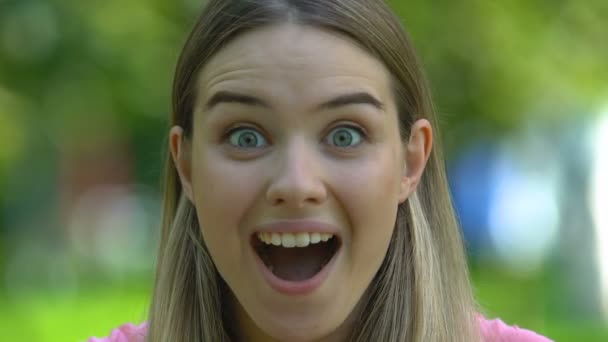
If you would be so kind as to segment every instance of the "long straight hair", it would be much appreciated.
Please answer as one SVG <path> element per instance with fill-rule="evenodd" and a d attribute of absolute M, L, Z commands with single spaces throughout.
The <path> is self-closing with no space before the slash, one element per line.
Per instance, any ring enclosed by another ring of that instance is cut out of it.
<path fill-rule="evenodd" d="M 470 342 L 480 340 L 462 238 L 455 217 L 448 189 L 438 135 L 417 191 L 399 206 L 393 235 L 384 261 L 361 300 L 359 322 L 351 333 L 350 341 L 447 341 Z M 186 42 L 176 67 L 173 92 L 173 110 L 171 124 L 184 128 L 184 139 L 191 139 L 194 106 L 198 89 L 196 83 L 200 71 L 215 53 L 238 35 L 261 26 L 287 22 L 318 27 L 338 33 L 353 40 L 384 64 L 392 76 L 392 84 L 397 106 L 402 140 L 407 142 L 412 124 L 418 119 L 426 117 L 437 130 L 437 123 L 426 78 L 408 37 L 399 20 L 382 0 L 210 0 L 203 10 Z M 227 285 L 223 281 L 216 269 L 202 238 L 194 207 L 184 195 L 174 163 L 167 152 L 164 185 L 163 212 L 155 284 L 150 312 L 148 341 L 213 342 L 231 342 L 235 335 Z"/>

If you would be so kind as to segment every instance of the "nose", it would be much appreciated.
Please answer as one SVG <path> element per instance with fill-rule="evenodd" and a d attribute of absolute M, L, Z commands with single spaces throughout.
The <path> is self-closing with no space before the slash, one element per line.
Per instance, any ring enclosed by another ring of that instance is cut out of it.
<path fill-rule="evenodd" d="M 318 152 L 311 148 L 306 146 L 306 142 L 294 142 L 277 153 L 276 168 L 272 175 L 266 194 L 267 201 L 273 206 L 286 206 L 299 209 L 311 205 L 318 205 L 324 202 L 327 197 L 327 190 L 322 178 L 322 160 L 318 157 Z"/>

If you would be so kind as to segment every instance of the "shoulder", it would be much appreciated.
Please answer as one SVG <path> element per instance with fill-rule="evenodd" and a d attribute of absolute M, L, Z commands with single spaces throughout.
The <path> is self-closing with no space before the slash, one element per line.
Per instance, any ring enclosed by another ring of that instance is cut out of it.
<path fill-rule="evenodd" d="M 507 326 L 502 320 L 498 319 L 489 320 L 482 316 L 478 316 L 479 324 L 482 337 L 484 342 L 551 342 L 551 340 L 526 329 L 522 329 L 516 326 Z"/>
<path fill-rule="evenodd" d="M 137 326 L 130 323 L 125 324 L 117 328 L 112 331 L 109 337 L 98 338 L 96 337 L 92 337 L 87 340 L 87 342 L 144 342 L 145 337 L 148 329 L 147 322 L 145 322 Z"/>

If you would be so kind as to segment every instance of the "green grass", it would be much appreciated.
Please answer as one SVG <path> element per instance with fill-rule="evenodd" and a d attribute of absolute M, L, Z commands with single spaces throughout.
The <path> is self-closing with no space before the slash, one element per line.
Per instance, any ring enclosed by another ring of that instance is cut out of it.
<path fill-rule="evenodd" d="M 591 320 L 579 319 L 576 314 L 568 311 L 568 301 L 575 300 L 571 298 L 564 298 L 560 285 L 554 274 L 548 273 L 540 273 L 532 275 L 524 275 L 511 273 L 495 265 L 485 265 L 472 268 L 472 277 L 476 298 L 488 318 L 500 318 L 508 324 L 531 330 L 557 341 L 570 341 L 603 342 L 608 341 L 608 322 L 602 321 L 599 316 Z"/>
<path fill-rule="evenodd" d="M 109 288 L 91 291 L 87 291 L 74 295 L 63 295 L 55 296 L 43 293 L 15 298 L 9 300 L 5 297 L 0 300 L 0 341 L 33 341 L 40 342 L 71 341 L 75 342 L 84 341 L 91 336 L 107 336 L 112 329 L 125 322 L 139 323 L 145 320 L 148 306 L 149 295 L 145 290 L 137 289 L 122 289 Z"/>
<path fill-rule="evenodd" d="M 0 341 L 71 342 L 85 341 L 90 336 L 107 336 L 112 329 L 126 322 L 139 323 L 146 319 L 150 294 L 148 281 L 139 280 L 127 285 L 99 287 L 97 285 L 86 287 L 75 294 L 55 294 L 43 291 L 38 293 L 8 297 L 0 294 Z M 520 277 L 500 272 L 493 268 L 484 267 L 473 271 L 473 277 L 477 299 L 489 318 L 499 317 L 511 325 L 515 324 L 547 336 L 556 341 L 580 341 L 593 342 L 608 341 L 608 326 L 600 321 L 592 322 L 584 322 L 560 318 L 550 310 L 551 295 L 553 282 L 539 276 L 529 277 Z"/>

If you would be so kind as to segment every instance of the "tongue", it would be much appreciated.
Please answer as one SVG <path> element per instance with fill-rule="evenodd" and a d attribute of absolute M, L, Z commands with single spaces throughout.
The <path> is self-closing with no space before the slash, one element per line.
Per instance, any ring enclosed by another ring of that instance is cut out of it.
<path fill-rule="evenodd" d="M 273 247 L 269 248 L 267 256 L 267 265 L 272 266 L 273 272 L 276 276 L 284 280 L 295 281 L 301 281 L 306 280 L 312 277 L 320 271 L 322 267 L 322 263 L 327 260 L 330 255 L 329 243 L 320 243 L 301 248 L 295 248 Z"/>

